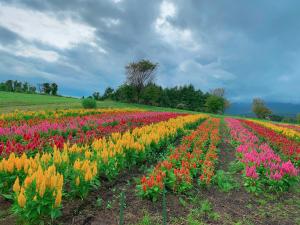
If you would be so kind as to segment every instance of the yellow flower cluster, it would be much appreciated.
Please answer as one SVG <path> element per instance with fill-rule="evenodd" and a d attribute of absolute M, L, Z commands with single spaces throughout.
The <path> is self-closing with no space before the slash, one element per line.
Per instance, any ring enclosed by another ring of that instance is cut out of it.
<path fill-rule="evenodd" d="M 11 119 L 16 120 L 21 119 L 25 117 L 33 117 L 54 118 L 58 118 L 62 117 L 66 115 L 75 114 L 79 116 L 83 115 L 92 114 L 104 113 L 117 112 L 146 111 L 145 110 L 136 108 L 102 108 L 100 109 L 70 109 L 51 111 L 47 110 L 37 111 L 20 111 L 16 110 L 13 112 L 0 114 L 0 120 L 4 120 Z"/>
<path fill-rule="evenodd" d="M 29 200 L 35 201 L 39 198 L 43 198 L 46 191 L 55 199 L 54 207 L 59 207 L 61 203 L 62 197 L 63 179 L 63 175 L 62 175 L 56 171 L 56 168 L 53 164 L 44 171 L 40 165 L 38 170 L 27 176 L 21 187 L 19 177 L 17 177 L 15 181 L 13 186 L 13 190 L 17 195 L 18 204 L 22 209 L 26 204 L 27 199 L 26 196 L 26 190 L 30 188 L 34 185 L 35 187 L 35 194 L 31 193 L 34 197 Z"/>
<path fill-rule="evenodd" d="M 75 171 L 76 171 L 80 172 L 83 176 L 85 181 L 90 181 L 94 178 L 96 177 L 98 171 L 97 168 L 97 163 L 96 161 L 92 162 L 86 159 L 81 161 L 80 159 L 77 159 L 74 163 L 73 167 Z M 81 177 L 77 176 L 76 181 L 76 185 L 78 186 L 80 182 L 80 178 Z"/>
<path fill-rule="evenodd" d="M 40 157 L 40 155 L 38 154 L 33 158 L 28 158 L 26 154 L 24 152 L 21 157 L 18 157 L 14 154 L 16 153 L 11 153 L 8 158 L 8 159 L 3 158 L 0 162 L 0 172 L 11 173 L 12 173 L 16 170 L 17 171 L 21 171 L 21 170 L 25 172 L 25 174 L 30 173 L 31 173 L 37 169 L 39 164 L 38 161 Z M 45 155 L 43 159 L 46 160 L 47 156 L 46 158 Z"/>
<path fill-rule="evenodd" d="M 284 135 L 287 137 L 298 140 L 300 140 L 300 132 L 298 132 L 292 129 L 284 127 L 281 127 L 273 123 L 269 122 L 262 121 L 256 120 L 250 120 L 250 119 L 248 120 L 261 125 L 275 131 Z"/>
<path fill-rule="evenodd" d="M 202 118 L 206 118 L 209 116 L 202 114 L 197 114 L 195 115 L 183 116 L 172 119 L 154 124 L 149 125 L 139 128 L 135 128 L 132 132 L 128 131 L 123 134 L 119 133 L 114 133 L 108 138 L 104 138 L 98 139 L 93 141 L 92 145 L 93 149 L 97 152 L 97 157 L 101 159 L 103 162 L 107 162 L 108 158 L 113 157 L 117 154 L 123 154 L 124 150 L 144 151 L 146 146 L 150 145 L 152 143 L 157 144 L 161 139 L 175 134 L 178 129 L 182 129 L 187 123 L 191 123 L 196 121 Z"/>

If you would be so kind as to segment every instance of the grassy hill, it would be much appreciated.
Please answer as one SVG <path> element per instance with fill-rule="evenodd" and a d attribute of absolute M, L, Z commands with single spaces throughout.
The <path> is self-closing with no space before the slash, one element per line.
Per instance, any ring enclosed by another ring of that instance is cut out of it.
<path fill-rule="evenodd" d="M 81 104 L 79 99 L 73 98 L 43 95 L 35 94 L 15 93 L 9 92 L 0 92 L 0 111 L 1 113 L 13 111 L 17 109 L 20 110 L 34 110 L 45 109 L 68 108 L 76 108 L 81 107 Z"/>
<path fill-rule="evenodd" d="M 0 113 L 4 113 L 14 111 L 17 109 L 26 111 L 31 110 L 29 111 L 36 110 L 45 110 L 77 108 L 81 108 L 81 99 L 69 97 L 50 96 L 46 95 L 34 94 L 16 93 L 10 92 L 0 92 Z M 97 101 L 97 108 L 140 108 L 151 111 L 161 111 L 180 112 L 195 113 L 195 112 L 177 109 L 151 106 L 138 104 L 134 104 L 124 103 L 112 101 Z"/>

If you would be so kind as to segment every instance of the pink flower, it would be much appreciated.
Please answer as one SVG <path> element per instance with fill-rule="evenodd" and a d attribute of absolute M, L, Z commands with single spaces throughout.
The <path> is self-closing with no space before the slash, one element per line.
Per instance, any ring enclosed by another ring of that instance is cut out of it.
<path fill-rule="evenodd" d="M 290 160 L 286 162 L 284 162 L 282 163 L 281 168 L 283 172 L 288 174 L 292 176 L 297 176 L 298 172 L 297 170 L 291 162 Z"/>
<path fill-rule="evenodd" d="M 256 167 L 254 166 L 250 166 L 252 167 L 246 167 L 246 176 L 249 177 L 254 178 L 252 179 L 257 179 L 258 177 L 258 175 L 256 171 Z"/>
<path fill-rule="evenodd" d="M 278 172 L 276 172 L 270 175 L 270 177 L 271 179 L 276 180 L 280 180 L 282 178 L 282 174 Z"/>

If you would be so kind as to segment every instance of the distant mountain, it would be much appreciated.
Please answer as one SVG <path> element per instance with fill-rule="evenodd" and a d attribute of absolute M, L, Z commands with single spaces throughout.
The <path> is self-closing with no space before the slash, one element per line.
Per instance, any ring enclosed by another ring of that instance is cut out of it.
<path fill-rule="evenodd" d="M 300 113 L 300 104 L 285 103 L 271 102 L 267 102 L 266 105 L 272 110 L 273 114 L 279 115 L 283 116 L 294 117 L 299 113 Z M 236 115 L 251 116 L 255 116 L 252 112 L 252 103 L 232 103 L 225 113 L 227 114 Z"/>

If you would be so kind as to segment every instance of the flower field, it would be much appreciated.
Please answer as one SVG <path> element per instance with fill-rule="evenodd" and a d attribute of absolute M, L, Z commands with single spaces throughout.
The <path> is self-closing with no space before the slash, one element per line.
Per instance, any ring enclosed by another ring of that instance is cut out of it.
<path fill-rule="evenodd" d="M 71 202 L 88 201 L 93 194 L 109 184 L 110 188 L 106 192 L 119 182 L 125 174 L 133 170 L 138 171 L 130 190 L 141 204 L 155 204 L 165 198 L 165 194 L 176 196 L 181 196 L 194 191 L 202 193 L 212 191 L 223 182 L 225 172 L 223 167 L 231 148 L 233 156 L 231 160 L 241 168 L 239 173 L 233 176 L 242 178 L 240 184 L 247 192 L 254 193 L 268 192 L 273 193 L 286 193 L 299 184 L 299 157 L 300 151 L 299 132 L 291 127 L 276 125 L 266 122 L 209 116 L 205 114 L 188 114 L 165 112 L 152 112 L 135 109 L 99 109 L 95 110 L 69 110 L 26 112 L 17 112 L 0 115 L 0 192 L 2 200 L 8 203 L 13 216 L 25 224 L 32 224 L 49 221 L 60 224 Z M 223 131 L 227 129 L 228 135 Z"/>

